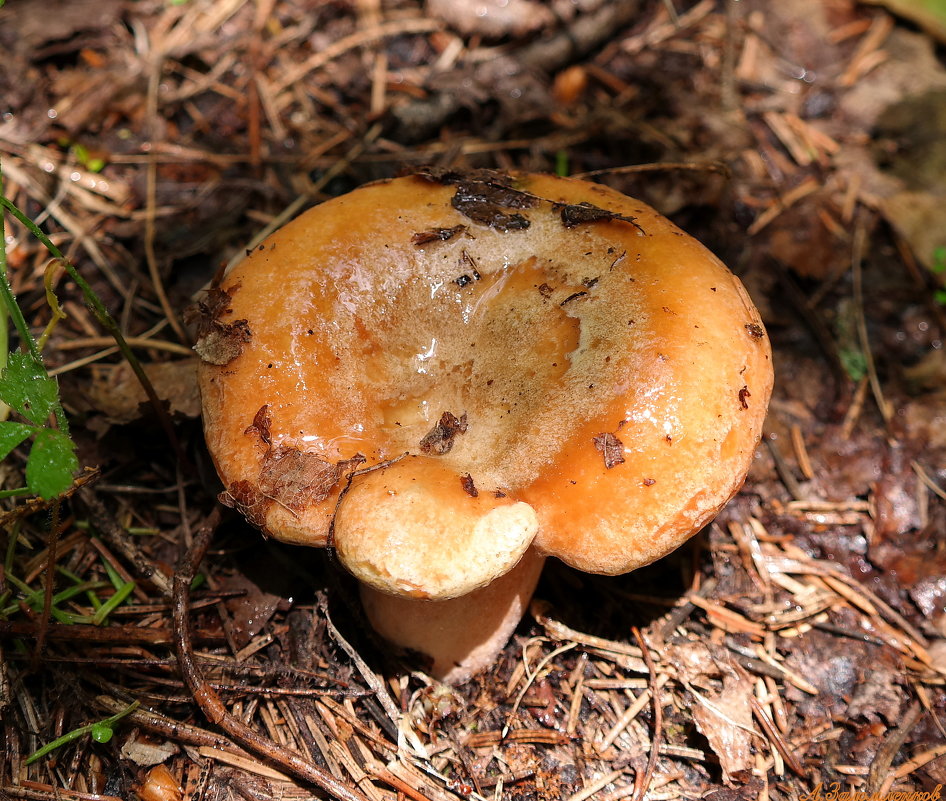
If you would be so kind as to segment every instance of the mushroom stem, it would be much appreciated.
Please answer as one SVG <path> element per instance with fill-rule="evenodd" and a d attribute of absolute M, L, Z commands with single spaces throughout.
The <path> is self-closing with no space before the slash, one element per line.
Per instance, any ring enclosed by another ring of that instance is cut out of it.
<path fill-rule="evenodd" d="M 360 585 L 363 605 L 369 620 L 376 631 L 393 644 L 422 653 L 431 659 L 430 675 L 448 684 L 461 683 L 493 663 L 515 629 L 528 606 L 541 572 L 545 557 L 530 548 L 513 569 L 490 584 L 467 595 L 448 600 L 430 601 L 386 594 L 364 584 Z"/>

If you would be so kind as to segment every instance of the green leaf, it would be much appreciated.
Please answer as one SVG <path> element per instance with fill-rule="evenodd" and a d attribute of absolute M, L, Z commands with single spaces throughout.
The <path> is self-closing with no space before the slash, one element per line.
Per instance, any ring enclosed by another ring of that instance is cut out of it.
<path fill-rule="evenodd" d="M 946 270 L 946 246 L 935 247 L 933 254 L 933 272 L 937 274 L 943 274 Z"/>
<path fill-rule="evenodd" d="M 850 378 L 855 382 L 860 381 L 867 373 L 867 360 L 862 351 L 854 349 L 841 349 L 838 354 L 843 368 Z"/>
<path fill-rule="evenodd" d="M 7 364 L 0 375 L 0 398 L 18 413 L 37 425 L 43 425 L 58 405 L 58 385 L 55 379 L 47 375 L 44 366 L 29 354 L 18 352 L 10 352 L 8 356 Z"/>
<path fill-rule="evenodd" d="M 102 625 L 107 619 L 111 612 L 118 608 L 131 594 L 136 588 L 136 582 L 130 581 L 121 586 L 100 608 L 92 618 L 93 625 Z"/>
<path fill-rule="evenodd" d="M 34 427 L 23 423 L 5 421 L 0 423 L 0 461 L 6 458 L 12 450 L 25 440 L 28 436 L 36 430 Z"/>
<path fill-rule="evenodd" d="M 555 174 L 561 177 L 568 177 L 569 173 L 569 156 L 566 150 L 563 149 L 556 152 L 555 161 Z"/>
<path fill-rule="evenodd" d="M 72 484 L 73 475 L 79 467 L 72 440 L 64 433 L 55 429 L 44 428 L 37 432 L 30 453 L 26 468 L 26 480 L 30 490 L 48 500 L 65 492 Z"/>

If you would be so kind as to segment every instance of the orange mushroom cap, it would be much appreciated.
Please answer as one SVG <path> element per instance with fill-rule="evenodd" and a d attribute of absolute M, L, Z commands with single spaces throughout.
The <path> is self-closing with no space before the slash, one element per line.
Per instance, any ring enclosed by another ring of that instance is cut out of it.
<path fill-rule="evenodd" d="M 717 512 L 742 485 L 761 431 L 773 380 L 769 345 L 761 320 L 739 281 L 705 248 L 646 205 L 600 185 L 545 175 L 433 172 L 372 184 L 313 208 L 268 238 L 205 299 L 198 349 L 207 442 L 227 491 L 223 498 L 271 536 L 299 544 L 334 545 L 343 564 L 359 579 L 383 593 L 430 599 L 462 597 L 510 571 L 530 547 L 586 571 L 617 574 L 651 562 L 679 545 Z"/>

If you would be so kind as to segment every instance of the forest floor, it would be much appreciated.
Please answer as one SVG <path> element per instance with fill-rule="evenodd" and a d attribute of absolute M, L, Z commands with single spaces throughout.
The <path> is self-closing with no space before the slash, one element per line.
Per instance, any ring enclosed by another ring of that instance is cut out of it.
<path fill-rule="evenodd" d="M 938 798 L 946 779 L 946 82 L 942 29 L 848 0 L 658 2 L 654 0 L 461 0 L 420 5 L 413 0 L 8 0 L 0 10 L 0 151 L 6 196 L 41 227 L 111 310 L 163 401 L 157 414 L 77 286 L 19 222 L 6 218 L 7 269 L 20 306 L 37 335 L 52 318 L 43 279 L 67 312 L 44 345 L 45 364 L 57 378 L 83 473 L 62 502 L 5 499 L 0 628 L 0 799 L 288 799 L 327 795 L 351 799 L 689 799 L 786 801 Z M 741 277 L 761 311 L 773 344 L 777 380 L 764 436 L 744 489 L 702 533 L 672 556 L 627 576 L 606 579 L 549 564 L 532 607 L 494 669 L 457 688 L 442 687 L 386 651 L 363 627 L 350 583 L 318 552 L 267 542 L 215 499 L 220 487 L 202 441 L 192 339 L 185 315 L 218 270 L 299 210 L 365 183 L 423 165 L 504 168 L 583 174 L 647 201 L 705 243 Z M 3 487 L 22 487 L 28 448 L 21 445 L 0 466 Z M 32 762 L 27 757 L 61 736 L 67 741 Z M 173 576 L 190 568 L 200 575 L 193 589 Z"/>

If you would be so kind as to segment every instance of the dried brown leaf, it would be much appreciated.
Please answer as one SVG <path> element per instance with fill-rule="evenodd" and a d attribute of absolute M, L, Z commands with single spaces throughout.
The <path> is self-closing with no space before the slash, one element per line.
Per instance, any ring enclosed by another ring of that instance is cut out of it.
<path fill-rule="evenodd" d="M 731 782 L 739 772 L 751 770 L 754 765 L 752 712 L 749 699 L 753 691 L 752 683 L 747 676 L 724 672 L 722 691 L 703 690 L 691 706 L 694 721 L 719 759 L 725 781 Z"/>
<path fill-rule="evenodd" d="M 342 463 L 332 463 L 314 454 L 307 453 L 291 447 L 281 447 L 270 451 L 264 456 L 259 478 L 260 491 L 267 497 L 294 511 L 300 511 L 311 503 L 318 503 L 326 499 L 338 483 L 342 474 Z"/>
<path fill-rule="evenodd" d="M 431 243 L 448 241 L 457 235 L 468 230 L 467 225 L 459 224 L 451 227 L 436 228 L 413 234 L 411 240 L 413 244 L 420 247 Z"/>
<path fill-rule="evenodd" d="M 227 290 L 212 286 L 203 298 L 187 311 L 185 315 L 186 321 L 196 323 L 196 340 L 194 349 L 203 361 L 220 366 L 225 365 L 240 355 L 244 344 L 250 340 L 251 334 L 247 319 L 242 319 L 227 323 L 220 322 L 220 318 L 232 311 L 230 302 L 233 295 L 239 288 L 239 284 Z"/>
<path fill-rule="evenodd" d="M 562 222 L 567 229 L 581 225 L 618 220 L 629 223 L 642 230 L 636 222 L 636 218 L 603 209 L 587 202 L 582 202 L 578 204 L 566 204 L 559 206 Z"/>
<path fill-rule="evenodd" d="M 207 334 L 195 341 L 194 350 L 204 362 L 219 366 L 223 366 L 229 363 L 239 356 L 242 352 L 243 345 L 251 340 L 251 334 L 247 320 L 242 319 L 229 324 L 215 322 L 213 327 Z"/>
<path fill-rule="evenodd" d="M 255 488 L 251 482 L 243 480 L 230 483 L 225 492 L 218 494 L 218 501 L 225 506 L 235 509 L 242 514 L 249 523 L 265 532 L 265 523 L 267 511 L 272 503 L 272 499 L 266 497 Z"/>
<path fill-rule="evenodd" d="M 608 432 L 604 432 L 592 438 L 596 449 L 602 453 L 604 460 L 605 466 L 608 470 L 625 462 L 623 455 L 623 444 L 619 438 L 612 433 Z"/>
<path fill-rule="evenodd" d="M 502 232 L 527 229 L 531 224 L 530 220 L 518 213 L 509 213 L 504 209 L 513 208 L 530 208 L 536 204 L 536 200 L 530 196 L 507 187 L 485 182 L 471 181 L 459 184 L 456 193 L 451 201 L 453 207 L 473 221 Z"/>
<path fill-rule="evenodd" d="M 268 403 L 259 409 L 254 417 L 252 424 L 245 429 L 244 434 L 250 436 L 257 435 L 264 444 L 271 445 L 271 435 L 270 430 L 272 419 Z"/>
<path fill-rule="evenodd" d="M 456 436 L 467 431 L 468 426 L 466 412 L 458 418 L 447 410 L 442 415 L 438 423 L 420 440 L 420 450 L 426 454 L 443 455 L 449 453 L 453 446 Z"/>
<path fill-rule="evenodd" d="M 233 574 L 225 577 L 221 583 L 221 590 L 235 594 L 224 602 L 231 619 L 231 633 L 236 644 L 240 647 L 248 645 L 253 638 L 263 630 L 277 609 L 281 598 L 277 595 L 264 591 L 244 574 Z"/>
<path fill-rule="evenodd" d="M 215 328 L 221 317 L 231 312 L 231 300 L 234 293 L 239 289 L 239 284 L 228 290 L 224 290 L 215 285 L 209 288 L 203 298 L 197 301 L 195 305 L 188 308 L 184 314 L 186 322 L 196 324 L 196 333 L 198 338 L 206 335 Z"/>

